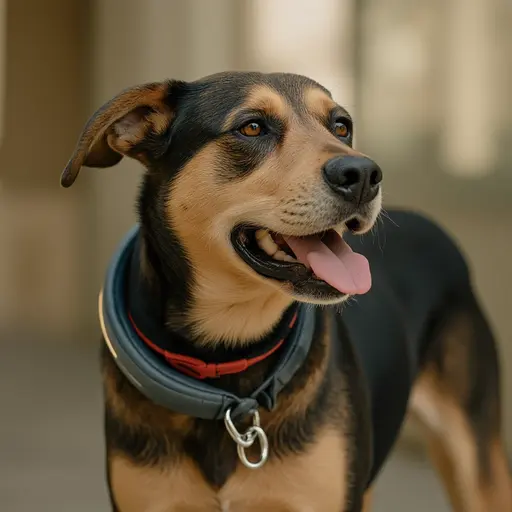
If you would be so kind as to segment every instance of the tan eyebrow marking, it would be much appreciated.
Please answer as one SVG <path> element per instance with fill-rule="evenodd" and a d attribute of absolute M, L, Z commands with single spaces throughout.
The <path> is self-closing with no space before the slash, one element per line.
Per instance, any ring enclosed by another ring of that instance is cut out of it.
<path fill-rule="evenodd" d="M 249 110 L 258 110 L 263 111 L 269 115 L 277 117 L 281 119 L 285 119 L 289 118 L 291 114 L 290 109 L 281 95 L 266 85 L 258 85 L 253 88 L 248 95 L 244 103 L 237 109 L 228 115 L 224 123 L 223 128 L 226 130 L 230 128 L 234 119 L 240 111 Z"/>
<path fill-rule="evenodd" d="M 320 119 L 324 119 L 328 117 L 331 110 L 338 107 L 337 103 L 319 88 L 311 87 L 306 90 L 304 94 L 304 102 L 308 112 L 316 118 Z"/>

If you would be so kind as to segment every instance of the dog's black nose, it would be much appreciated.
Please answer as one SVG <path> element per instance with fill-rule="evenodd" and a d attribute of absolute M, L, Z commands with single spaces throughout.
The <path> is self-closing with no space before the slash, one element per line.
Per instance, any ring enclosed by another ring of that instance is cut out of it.
<path fill-rule="evenodd" d="M 361 156 L 337 156 L 327 161 L 323 168 L 323 175 L 326 182 L 333 191 L 347 201 L 362 204 L 369 202 L 375 198 L 379 189 L 379 185 L 382 180 L 382 172 L 379 166 L 369 158 Z"/>

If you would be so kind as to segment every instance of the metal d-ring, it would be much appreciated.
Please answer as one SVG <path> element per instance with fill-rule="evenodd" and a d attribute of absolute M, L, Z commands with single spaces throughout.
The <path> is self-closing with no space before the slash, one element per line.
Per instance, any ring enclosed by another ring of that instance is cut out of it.
<path fill-rule="evenodd" d="M 237 452 L 240 460 L 247 468 L 252 469 L 257 469 L 263 466 L 268 459 L 269 449 L 268 439 L 265 433 L 261 427 L 255 426 L 249 427 L 248 433 L 254 436 L 253 440 L 257 439 L 259 440 L 260 448 L 260 458 L 258 461 L 254 462 L 249 461 L 246 455 L 245 451 L 245 447 L 238 444 L 237 447 Z"/>
<path fill-rule="evenodd" d="M 240 460 L 248 469 L 257 469 L 263 466 L 268 459 L 269 451 L 269 446 L 268 439 L 264 431 L 260 425 L 260 418 L 259 413 L 256 409 L 252 414 L 253 418 L 253 423 L 245 433 L 241 434 L 236 428 L 231 418 L 231 409 L 227 409 L 224 419 L 226 430 L 237 445 L 237 452 Z M 260 457 L 258 461 L 254 462 L 249 461 L 244 449 L 251 447 L 258 438 L 260 449 Z"/>

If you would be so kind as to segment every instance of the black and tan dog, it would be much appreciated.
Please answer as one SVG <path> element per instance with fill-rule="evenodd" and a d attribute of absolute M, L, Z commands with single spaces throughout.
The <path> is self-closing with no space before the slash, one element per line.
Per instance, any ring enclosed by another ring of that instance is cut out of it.
<path fill-rule="evenodd" d="M 119 277 L 120 327 L 103 354 L 108 478 L 113 510 L 124 512 L 216 511 L 361 511 L 368 491 L 399 433 L 408 406 L 424 427 L 431 452 L 455 510 L 471 512 L 512 512 L 509 472 L 501 432 L 499 367 L 494 339 L 473 294 L 466 264 L 453 242 L 434 224 L 413 212 L 393 211 L 376 224 L 381 208 L 381 170 L 375 162 L 352 148 L 353 126 L 349 113 L 336 103 L 325 88 L 308 78 L 290 74 L 222 73 L 191 83 L 172 81 L 142 85 L 122 92 L 92 115 L 62 176 L 62 185 L 70 187 L 82 167 L 110 167 L 129 155 L 146 167 L 138 204 L 139 228 L 122 253 L 127 262 Z M 145 381 L 143 369 L 131 380 L 138 356 L 149 364 L 146 374 L 157 371 L 170 390 L 168 396 L 155 378 Z M 223 394 L 219 412 L 208 409 L 208 398 Z M 200 400 L 185 398 L 190 390 L 199 393 Z"/>

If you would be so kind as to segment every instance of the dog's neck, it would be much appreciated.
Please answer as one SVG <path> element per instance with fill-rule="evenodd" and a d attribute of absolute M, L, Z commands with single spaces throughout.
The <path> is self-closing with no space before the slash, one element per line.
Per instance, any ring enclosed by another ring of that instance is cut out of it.
<path fill-rule="evenodd" d="M 257 289 L 249 283 L 224 279 L 216 273 L 215 279 L 195 290 L 193 302 L 190 298 L 190 274 L 175 265 L 167 265 L 160 250 L 151 245 L 151 241 L 142 229 L 137 251 L 137 279 L 151 299 L 152 318 L 166 329 L 169 336 L 201 351 L 205 349 L 222 348 L 232 350 L 258 344 L 267 343 L 280 332 L 279 325 L 287 320 L 285 313 L 290 310 L 293 302 L 278 291 Z"/>

